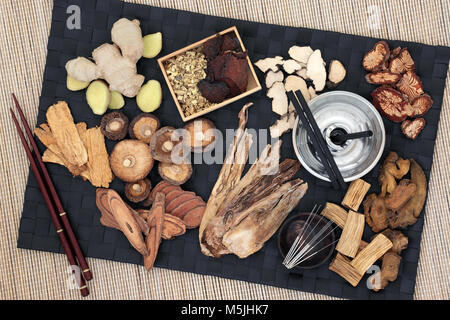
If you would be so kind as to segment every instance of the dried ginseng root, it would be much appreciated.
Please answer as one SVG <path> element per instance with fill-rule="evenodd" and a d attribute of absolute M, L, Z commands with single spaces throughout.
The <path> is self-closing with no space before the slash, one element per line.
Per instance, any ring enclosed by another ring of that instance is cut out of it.
<path fill-rule="evenodd" d="M 156 259 L 157 254 L 161 240 L 164 220 L 165 208 L 165 197 L 163 193 L 157 193 L 151 209 L 147 219 L 147 222 L 150 227 L 151 228 L 147 237 L 146 238 L 146 244 L 148 252 L 148 255 L 144 256 L 144 265 L 147 270 L 150 270 L 153 266 Z"/>
<path fill-rule="evenodd" d="M 375 71 L 380 70 L 388 59 L 390 55 L 390 50 L 388 44 L 384 41 L 378 41 L 374 46 L 369 52 L 367 52 L 363 59 L 362 66 L 368 71 Z"/>

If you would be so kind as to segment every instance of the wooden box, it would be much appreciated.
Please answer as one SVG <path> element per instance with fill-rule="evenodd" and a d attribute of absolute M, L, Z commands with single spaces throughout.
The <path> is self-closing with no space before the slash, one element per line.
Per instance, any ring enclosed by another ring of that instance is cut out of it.
<path fill-rule="evenodd" d="M 187 51 L 198 47 L 208 40 L 217 35 L 215 34 L 211 36 L 185 47 L 165 56 L 158 59 L 158 63 L 178 110 L 183 121 L 185 122 L 206 114 L 210 112 L 218 109 L 236 101 L 257 91 L 261 90 L 261 86 L 249 57 L 247 55 L 248 67 L 248 83 L 246 91 L 236 96 L 214 105 L 209 108 L 203 110 L 189 116 L 185 116 L 168 78 L 164 64 L 164 62 L 171 58 Z M 235 33 L 238 40 L 243 51 L 246 50 L 241 38 L 236 27 L 234 26 L 218 33 L 222 35 L 229 33 Z"/>

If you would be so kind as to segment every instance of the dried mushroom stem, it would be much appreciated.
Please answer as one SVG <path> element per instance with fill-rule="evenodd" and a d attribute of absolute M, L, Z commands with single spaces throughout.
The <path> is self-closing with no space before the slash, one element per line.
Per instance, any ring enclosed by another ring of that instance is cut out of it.
<path fill-rule="evenodd" d="M 163 151 L 167 152 L 171 152 L 172 151 L 174 146 L 173 142 L 169 141 L 165 141 L 162 145 L 162 147 Z"/>

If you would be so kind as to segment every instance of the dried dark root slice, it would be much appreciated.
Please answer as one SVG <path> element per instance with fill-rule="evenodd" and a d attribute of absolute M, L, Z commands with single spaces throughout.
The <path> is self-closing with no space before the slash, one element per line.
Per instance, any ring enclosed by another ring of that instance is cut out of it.
<path fill-rule="evenodd" d="M 214 124 L 211 120 L 204 118 L 199 118 L 190 122 L 184 126 L 187 136 L 183 138 L 183 142 L 191 151 L 196 152 L 202 152 L 208 150 L 213 147 L 216 140 L 215 137 L 215 130 L 216 128 Z"/>
<path fill-rule="evenodd" d="M 412 100 L 424 94 L 422 83 L 419 78 L 415 73 L 411 71 L 407 71 L 397 83 L 396 85 L 397 89 L 406 95 L 407 95 L 410 100 Z"/>
<path fill-rule="evenodd" d="M 393 57 L 389 64 L 388 68 L 390 72 L 402 74 L 408 71 L 414 71 L 415 69 L 415 65 L 413 60 L 407 49 L 408 48 L 402 48 L 395 57 Z M 398 52 L 394 52 L 394 54 L 396 53 Z M 397 50 L 397 47 L 396 49 L 393 50 Z"/>
<path fill-rule="evenodd" d="M 127 183 L 125 186 L 125 194 L 128 200 L 135 203 L 141 202 L 149 197 L 151 190 L 151 183 L 149 179 L 145 179 L 132 183 Z"/>
<path fill-rule="evenodd" d="M 403 121 L 401 125 L 401 129 L 404 135 L 409 138 L 413 140 L 415 140 L 420 133 L 424 128 L 426 124 L 426 122 L 424 118 L 418 118 L 411 121 L 412 120 L 407 120 Z"/>
<path fill-rule="evenodd" d="M 182 134 L 177 132 L 175 128 L 167 126 L 159 129 L 153 136 L 150 143 L 151 154 L 153 158 L 159 161 L 171 163 L 177 160 L 183 159 L 189 155 L 183 146 L 182 138 Z"/>
<path fill-rule="evenodd" d="M 368 71 L 377 71 L 382 69 L 388 59 L 390 55 L 390 50 L 388 44 L 384 41 L 378 41 L 373 47 L 370 51 L 366 53 L 363 59 L 362 64 L 364 68 Z"/>
<path fill-rule="evenodd" d="M 401 78 L 401 74 L 392 73 L 389 71 L 383 70 L 385 71 L 380 71 L 367 74 L 365 77 L 367 82 L 373 84 L 394 84 L 398 82 Z"/>
<path fill-rule="evenodd" d="M 381 86 L 376 89 L 372 92 L 373 104 L 380 112 L 383 115 L 390 120 L 396 122 L 400 122 L 407 118 L 410 113 L 410 105 L 403 99 L 403 95 L 398 91 L 390 87 L 385 86 Z"/>
<path fill-rule="evenodd" d="M 104 136 L 111 140 L 120 140 L 126 137 L 128 129 L 129 120 L 122 112 L 114 111 L 104 115 L 101 120 L 100 129 Z"/>
<path fill-rule="evenodd" d="M 137 139 L 142 141 L 148 144 L 151 142 L 152 137 L 160 127 L 160 123 L 159 119 L 155 116 L 150 114 L 142 113 L 135 117 L 131 122 L 129 128 L 129 134 L 133 139 Z"/>
<path fill-rule="evenodd" d="M 416 117 L 420 117 L 426 114 L 431 107 L 433 103 L 433 101 L 429 95 L 425 94 L 422 95 L 412 100 L 411 105 L 412 108 L 414 112 L 413 111 L 413 116 Z"/>
<path fill-rule="evenodd" d="M 192 175 L 193 170 L 192 169 L 192 165 L 187 163 L 179 164 L 159 162 L 158 171 L 161 177 L 165 180 L 175 185 L 180 185 L 186 182 Z"/>

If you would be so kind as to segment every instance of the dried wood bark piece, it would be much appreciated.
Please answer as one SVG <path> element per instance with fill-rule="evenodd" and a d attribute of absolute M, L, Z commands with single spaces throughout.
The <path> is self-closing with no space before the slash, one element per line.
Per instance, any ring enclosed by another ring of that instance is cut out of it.
<path fill-rule="evenodd" d="M 49 107 L 46 114 L 48 124 L 51 129 L 54 138 L 62 153 L 69 163 L 79 166 L 85 165 L 88 160 L 88 154 L 86 148 L 81 140 L 74 122 L 69 108 L 66 102 L 60 101 L 58 103 Z"/>
<path fill-rule="evenodd" d="M 108 153 L 106 149 L 105 140 L 100 128 L 91 128 L 86 131 L 85 145 L 88 151 L 88 155 L 87 170 L 81 174 L 81 175 L 89 180 L 93 186 L 99 187 L 103 187 L 108 188 L 110 182 L 114 179 L 110 166 Z"/>
<path fill-rule="evenodd" d="M 148 255 L 148 251 L 142 235 L 142 231 L 133 214 L 117 193 L 111 189 L 103 189 L 99 188 L 97 191 L 96 204 L 103 216 L 104 214 L 109 223 L 112 216 L 118 227 L 124 234 L 135 249 L 144 256 Z"/>
<path fill-rule="evenodd" d="M 361 179 L 356 180 L 352 181 L 341 203 L 345 207 L 354 211 L 358 211 L 359 208 L 366 194 L 370 188 L 370 184 Z"/>
<path fill-rule="evenodd" d="M 153 204 L 147 219 L 147 223 L 151 228 L 145 242 L 148 251 L 148 255 L 144 256 L 144 265 L 147 270 L 150 270 L 153 266 L 156 259 L 157 254 L 161 240 L 163 224 L 164 223 L 165 205 L 165 197 L 163 193 L 157 193 Z"/>
<path fill-rule="evenodd" d="M 345 223 L 347 219 L 347 215 L 348 215 L 347 211 L 338 205 L 337 205 L 333 203 L 327 202 L 324 208 L 321 213 L 324 216 L 328 219 L 332 221 L 336 224 L 341 228 L 344 228 Z"/>
<path fill-rule="evenodd" d="M 378 234 L 365 248 L 358 253 L 354 259 L 350 263 L 360 274 L 364 274 L 368 269 L 374 263 L 384 255 L 388 250 L 392 248 L 393 244 L 387 237 L 382 234 Z"/>
<path fill-rule="evenodd" d="M 329 266 L 329 270 L 335 272 L 350 283 L 355 288 L 362 278 L 364 274 L 359 272 L 351 265 L 350 260 L 338 252 L 335 258 Z"/>
<path fill-rule="evenodd" d="M 358 213 L 350 210 L 347 217 L 341 236 L 337 245 L 336 246 L 336 250 L 342 254 L 352 258 L 355 257 L 358 251 L 359 245 L 362 239 L 362 235 L 364 230 L 364 215 Z"/>

